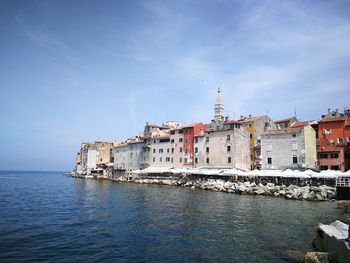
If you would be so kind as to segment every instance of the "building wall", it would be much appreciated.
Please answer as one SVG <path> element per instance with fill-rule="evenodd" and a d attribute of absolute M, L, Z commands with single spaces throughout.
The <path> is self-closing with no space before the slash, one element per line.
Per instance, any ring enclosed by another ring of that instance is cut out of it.
<path fill-rule="evenodd" d="M 183 166 L 184 158 L 184 153 L 183 144 L 184 138 L 182 129 L 176 129 L 171 132 L 170 139 L 171 149 L 173 149 L 172 152 L 171 156 L 172 164 L 174 167 L 179 168 Z M 181 152 L 180 150 L 181 147 Z"/>
<path fill-rule="evenodd" d="M 197 158 L 197 163 L 195 159 L 194 167 L 209 167 L 232 168 L 249 169 L 250 165 L 249 152 L 250 152 L 249 145 L 249 139 L 247 134 L 242 128 L 240 133 L 240 131 L 231 129 L 231 130 L 208 131 L 204 133 L 204 136 L 197 136 L 197 142 L 195 141 L 194 147 L 198 149 L 198 153 L 195 152 L 195 158 Z M 228 146 L 230 148 L 228 151 Z M 209 162 L 206 160 L 209 159 Z"/>
<path fill-rule="evenodd" d="M 269 135 L 268 136 L 264 135 L 262 137 L 262 143 L 261 147 L 262 153 L 262 169 L 276 169 L 281 170 L 289 168 L 294 169 L 305 166 L 305 142 L 304 133 L 301 128 L 300 132 L 296 133 L 296 137 L 293 137 L 293 134 L 289 133 L 285 134 Z M 297 157 L 297 162 L 295 165 L 293 162 L 293 157 Z M 268 165 L 268 158 L 272 158 L 272 163 Z"/>
<path fill-rule="evenodd" d="M 137 143 L 130 143 L 124 146 L 120 147 L 116 147 L 113 149 L 114 159 L 114 169 L 119 170 L 127 170 L 127 171 L 140 169 L 143 167 L 144 155 L 145 143 L 141 142 Z"/>
<path fill-rule="evenodd" d="M 194 159 L 193 158 L 193 152 L 194 146 L 193 142 L 194 132 L 194 128 L 192 127 L 188 127 L 183 129 L 183 150 L 184 154 L 183 165 L 191 167 L 193 163 Z"/>
<path fill-rule="evenodd" d="M 349 119 L 346 117 L 338 118 L 333 118 L 320 119 L 318 127 L 318 133 L 319 141 L 317 149 L 319 166 L 322 170 L 327 168 L 330 169 L 338 169 L 344 172 L 350 168 L 350 143 L 347 142 L 347 137 L 350 137 L 349 130 Z M 322 155 L 327 155 L 327 158 L 321 158 Z M 338 154 L 338 158 L 334 158 L 334 154 Z M 338 140 L 343 139 L 342 143 Z"/>
<path fill-rule="evenodd" d="M 149 145 L 150 147 L 149 157 L 150 159 L 149 161 L 151 166 L 174 166 L 172 162 L 171 161 L 172 156 L 171 151 L 172 145 L 170 142 L 170 136 L 167 138 L 152 138 Z M 162 140 L 167 140 L 166 142 L 162 142 Z"/>
<path fill-rule="evenodd" d="M 316 133 L 314 129 L 309 125 L 305 125 L 307 126 L 304 126 L 305 147 L 305 163 L 307 167 L 317 168 L 317 159 L 316 140 Z"/>
<path fill-rule="evenodd" d="M 97 151 L 94 149 L 88 149 L 87 154 L 87 167 L 86 167 L 88 170 L 92 169 L 96 169 L 96 167 L 97 161 L 96 163 L 97 157 Z"/>
<path fill-rule="evenodd" d="M 251 168 L 255 168 L 256 163 L 255 148 L 261 144 L 261 136 L 265 131 L 270 130 L 276 129 L 276 125 L 275 124 L 268 116 L 261 116 L 260 118 L 252 117 L 253 118 L 248 118 L 244 121 L 244 125 L 248 132 L 250 137 L 250 152 Z"/>
<path fill-rule="evenodd" d="M 105 164 L 110 163 L 111 155 L 111 151 L 113 147 L 111 143 L 107 142 L 94 142 L 94 147 L 96 150 L 96 163 L 97 165 L 101 164 Z"/>

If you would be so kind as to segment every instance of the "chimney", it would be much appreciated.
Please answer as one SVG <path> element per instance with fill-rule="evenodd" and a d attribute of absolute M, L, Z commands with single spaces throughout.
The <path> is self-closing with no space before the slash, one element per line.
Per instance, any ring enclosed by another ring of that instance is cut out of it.
<path fill-rule="evenodd" d="M 240 119 L 243 119 L 243 115 L 242 116 L 241 114 Z"/>
<path fill-rule="evenodd" d="M 228 121 L 229 117 L 227 115 L 225 118 L 225 121 Z"/>
<path fill-rule="evenodd" d="M 336 114 L 338 114 L 338 109 L 336 109 Z"/>
<path fill-rule="evenodd" d="M 330 113 L 331 109 L 329 107 L 328 110 L 328 115 Z"/>
<path fill-rule="evenodd" d="M 249 118 L 253 117 L 251 116 L 253 115 L 249 114 Z"/>

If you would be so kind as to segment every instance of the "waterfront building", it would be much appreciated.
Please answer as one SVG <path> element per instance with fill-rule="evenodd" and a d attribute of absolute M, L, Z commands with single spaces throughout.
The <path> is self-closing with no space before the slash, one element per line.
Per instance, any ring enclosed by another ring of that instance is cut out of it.
<path fill-rule="evenodd" d="M 114 146 L 113 152 L 114 158 L 114 164 L 113 162 L 114 170 L 114 175 L 130 175 L 132 171 L 144 168 L 144 164 L 145 158 L 144 154 L 146 145 L 142 136 L 138 136 L 133 139 L 129 139 L 125 142 L 120 143 Z"/>
<path fill-rule="evenodd" d="M 249 155 L 250 151 L 249 140 L 249 135 L 247 131 L 241 123 L 234 121 L 226 120 L 219 129 L 209 129 L 205 131 L 201 131 L 196 135 L 194 137 L 194 167 L 221 168 L 237 168 L 246 170 L 250 168 L 250 160 Z"/>
<path fill-rule="evenodd" d="M 313 128 L 308 124 L 297 126 L 280 129 L 266 131 L 261 137 L 262 165 L 262 169 L 276 169 L 281 170 L 289 168 L 291 169 L 306 168 L 316 168 L 317 164 L 316 145 L 316 134 Z"/>
<path fill-rule="evenodd" d="M 81 145 L 80 156 L 81 154 L 81 168 L 82 172 L 89 174 L 93 171 L 97 169 L 98 166 L 103 167 L 110 163 L 111 162 L 112 144 L 108 142 L 98 141 L 94 141 L 96 142 L 83 142 Z"/>
<path fill-rule="evenodd" d="M 183 167 L 184 159 L 184 150 L 183 146 L 184 140 L 183 130 L 182 126 L 180 127 L 174 128 L 170 130 L 170 135 L 171 155 L 171 162 L 174 167 L 177 168 Z"/>
<path fill-rule="evenodd" d="M 276 129 L 276 125 L 269 116 L 265 115 L 261 116 L 252 116 L 250 115 L 247 117 L 240 116 L 242 117 L 237 121 L 242 123 L 247 130 L 249 134 L 250 144 L 250 163 L 251 161 L 250 167 L 251 169 L 260 168 L 261 166 L 261 157 L 260 159 L 261 151 L 261 135 L 265 132 L 269 130 Z"/>
<path fill-rule="evenodd" d="M 205 131 L 207 129 L 205 125 L 202 123 L 195 123 L 191 124 L 188 124 L 183 126 L 183 152 L 184 154 L 183 165 L 189 167 L 193 166 L 194 160 L 194 136 L 199 134 L 201 131 Z"/>
<path fill-rule="evenodd" d="M 328 170 L 326 169 L 335 170 L 346 171 L 350 169 L 350 120 L 349 122 L 350 111 L 346 109 L 344 113 L 340 113 L 338 110 L 334 111 L 330 111 L 329 109 L 327 114 L 322 116 L 318 123 L 318 134 L 317 149 L 319 166 L 321 170 Z"/>

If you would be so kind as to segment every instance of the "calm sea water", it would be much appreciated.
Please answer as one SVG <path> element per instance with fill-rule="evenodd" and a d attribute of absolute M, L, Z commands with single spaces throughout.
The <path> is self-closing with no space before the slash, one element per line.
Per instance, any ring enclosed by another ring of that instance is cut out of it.
<path fill-rule="evenodd" d="M 336 208 L 336 203 L 324 202 L 319 203 L 287 200 L 260 196 L 243 196 L 232 194 L 191 189 L 179 187 L 131 184 L 89 179 L 76 179 L 64 176 L 60 173 L 34 172 L 1 172 L 0 174 L 0 262 L 30 262 L 34 261 L 67 262 L 207 262 L 269 262 L 294 261 L 305 251 L 312 250 L 311 241 L 314 235 L 314 228 L 318 222 L 329 223 L 341 216 L 341 211 Z"/>

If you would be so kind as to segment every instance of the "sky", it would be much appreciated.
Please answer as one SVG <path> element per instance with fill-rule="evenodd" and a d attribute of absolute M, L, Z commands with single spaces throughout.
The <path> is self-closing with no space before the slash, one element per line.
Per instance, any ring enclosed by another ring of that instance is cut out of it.
<path fill-rule="evenodd" d="M 141 133 L 147 121 L 159 124 L 169 120 L 185 123 L 198 122 L 209 123 L 212 118 L 217 88 L 221 87 L 225 113 L 232 119 L 238 119 L 240 115 L 268 115 L 274 120 L 286 118 L 296 115 L 301 120 L 319 119 L 329 108 L 342 110 L 350 105 L 350 1 L 276 1 L 272 0 L 244 1 L 223 0 L 133 1 L 82 1 L 46 0 L 34 1 L 0 0 L 0 169 L 31 170 L 68 170 L 74 168 L 75 155 L 83 141 L 104 140 L 123 140 Z"/>

